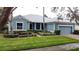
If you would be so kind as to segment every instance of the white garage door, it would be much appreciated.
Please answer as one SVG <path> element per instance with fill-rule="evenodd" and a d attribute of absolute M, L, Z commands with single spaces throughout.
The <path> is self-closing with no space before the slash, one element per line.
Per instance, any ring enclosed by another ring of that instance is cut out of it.
<path fill-rule="evenodd" d="M 71 34 L 72 27 L 68 26 L 59 26 L 60 34 L 63 35 Z"/>

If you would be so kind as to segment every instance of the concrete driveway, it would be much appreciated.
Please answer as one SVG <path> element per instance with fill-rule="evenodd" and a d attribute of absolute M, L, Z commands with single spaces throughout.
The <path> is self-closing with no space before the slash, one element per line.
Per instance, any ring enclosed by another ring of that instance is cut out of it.
<path fill-rule="evenodd" d="M 79 35 L 69 34 L 71 35 L 66 35 L 64 36 L 68 37 L 79 40 Z"/>

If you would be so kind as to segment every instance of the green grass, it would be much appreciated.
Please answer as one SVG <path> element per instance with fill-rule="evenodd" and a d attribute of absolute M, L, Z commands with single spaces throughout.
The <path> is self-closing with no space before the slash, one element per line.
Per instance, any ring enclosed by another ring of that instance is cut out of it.
<path fill-rule="evenodd" d="M 6 38 L 0 37 L 0 51 L 4 50 L 2 51 L 13 50 L 13 51 L 16 50 L 14 51 L 19 50 L 25 50 L 35 48 L 45 47 L 58 45 L 70 43 L 78 43 L 79 41 L 77 40 L 72 39 L 67 37 L 59 36 L 46 36 L 44 37 L 35 37 L 21 38 Z"/>
<path fill-rule="evenodd" d="M 74 48 L 76 49 L 72 49 L 69 51 L 79 51 L 79 48 Z"/>

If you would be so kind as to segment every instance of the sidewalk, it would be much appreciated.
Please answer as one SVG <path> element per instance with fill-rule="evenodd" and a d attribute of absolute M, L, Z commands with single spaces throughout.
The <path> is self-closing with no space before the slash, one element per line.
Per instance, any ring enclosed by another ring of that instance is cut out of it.
<path fill-rule="evenodd" d="M 39 48 L 27 50 L 28 51 L 68 51 L 72 49 L 79 48 L 79 43 L 70 43 L 72 44 L 67 44 L 63 45 L 53 46 L 49 47 Z"/>

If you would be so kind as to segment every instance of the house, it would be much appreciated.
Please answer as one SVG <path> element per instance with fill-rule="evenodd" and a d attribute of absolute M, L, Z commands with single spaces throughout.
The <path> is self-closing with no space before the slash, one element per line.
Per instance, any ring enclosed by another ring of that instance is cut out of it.
<path fill-rule="evenodd" d="M 30 15 L 23 16 L 19 15 L 15 17 L 10 21 L 9 26 L 9 31 L 26 31 L 31 29 L 32 30 L 43 30 L 44 29 L 43 24 L 43 17 L 39 15 L 34 15 L 30 14 Z M 56 30 L 60 30 L 61 32 L 60 31 L 61 35 L 70 34 L 73 32 L 74 32 L 75 28 L 75 23 L 72 23 L 65 20 L 66 21 L 60 20 L 59 21 L 54 18 L 52 19 L 53 18 L 49 18 L 45 17 L 45 22 L 44 20 L 45 28 L 46 31 L 54 32 Z"/>

